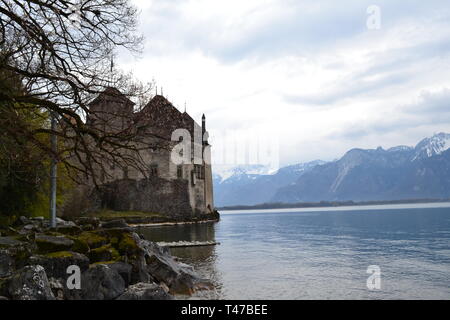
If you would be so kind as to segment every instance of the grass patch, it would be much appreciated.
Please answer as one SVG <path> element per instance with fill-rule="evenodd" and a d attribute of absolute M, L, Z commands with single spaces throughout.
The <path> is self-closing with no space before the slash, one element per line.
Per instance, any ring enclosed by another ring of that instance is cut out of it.
<path fill-rule="evenodd" d="M 127 218 L 137 218 L 158 217 L 162 217 L 164 216 L 158 213 L 145 212 L 135 211 L 120 211 L 106 210 L 102 210 L 100 211 L 89 214 L 89 216 L 96 217 L 103 220 Z"/>
<path fill-rule="evenodd" d="M 73 255 L 74 254 L 68 251 L 60 251 L 58 252 L 54 252 L 46 254 L 45 255 L 46 257 L 51 258 L 61 258 L 72 257 Z"/>

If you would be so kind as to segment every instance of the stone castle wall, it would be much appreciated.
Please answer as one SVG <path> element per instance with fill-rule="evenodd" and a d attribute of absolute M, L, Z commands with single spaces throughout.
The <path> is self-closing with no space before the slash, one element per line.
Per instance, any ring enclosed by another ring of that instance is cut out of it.
<path fill-rule="evenodd" d="M 99 191 L 100 207 L 118 211 L 137 211 L 152 212 L 172 216 L 189 217 L 193 215 L 193 211 L 190 202 L 188 190 L 188 181 L 180 179 L 176 180 L 168 180 L 157 177 L 139 180 L 127 179 L 117 180 L 101 186 Z"/>

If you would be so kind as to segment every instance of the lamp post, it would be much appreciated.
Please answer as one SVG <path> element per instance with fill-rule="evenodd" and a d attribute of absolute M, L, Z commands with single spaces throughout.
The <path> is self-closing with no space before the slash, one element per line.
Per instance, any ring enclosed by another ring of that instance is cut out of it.
<path fill-rule="evenodd" d="M 51 140 L 51 147 L 52 155 L 50 175 L 50 183 L 51 187 L 50 200 L 50 215 L 51 227 L 54 228 L 56 227 L 56 201 L 57 167 L 57 137 L 55 133 L 57 124 L 56 119 L 56 115 L 51 111 L 51 128 L 52 132 L 50 140 Z"/>

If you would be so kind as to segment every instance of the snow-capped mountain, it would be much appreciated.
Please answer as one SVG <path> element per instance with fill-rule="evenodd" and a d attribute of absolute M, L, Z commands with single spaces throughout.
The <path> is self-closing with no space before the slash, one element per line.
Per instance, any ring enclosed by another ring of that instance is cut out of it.
<path fill-rule="evenodd" d="M 409 146 L 398 146 L 386 150 L 381 147 L 374 149 L 351 149 L 341 158 L 330 162 L 316 161 L 284 167 L 275 172 L 264 166 L 245 166 L 231 167 L 221 171 L 213 167 L 214 173 L 214 186 L 215 202 L 217 206 L 250 205 L 272 202 L 344 201 L 349 200 L 359 201 L 374 200 L 392 200 L 422 198 L 450 198 L 450 134 L 444 133 L 438 133 L 431 137 L 422 140 L 415 147 Z"/>
<path fill-rule="evenodd" d="M 213 174 L 216 178 L 220 178 L 221 181 L 224 181 L 234 176 L 247 175 L 267 175 L 275 173 L 278 170 L 268 165 L 254 164 L 246 164 L 244 165 L 240 165 L 236 166 L 230 165 L 213 165 Z"/>
<path fill-rule="evenodd" d="M 430 138 L 426 138 L 419 142 L 415 148 L 415 154 L 412 160 L 429 157 L 442 154 L 442 153 L 450 148 L 450 134 L 444 133 L 438 133 Z"/>
<path fill-rule="evenodd" d="M 339 160 L 315 167 L 298 178 L 293 184 L 280 188 L 270 202 L 332 201 L 339 201 L 352 200 L 356 201 L 377 200 L 392 200 L 422 198 L 450 198 L 450 165 L 449 134 L 439 133 L 418 143 L 415 147 L 400 146 L 385 150 L 380 147 L 376 149 L 353 149 L 349 151 Z"/>
<path fill-rule="evenodd" d="M 215 206 L 223 206 L 240 204 L 249 205 L 256 204 L 269 201 L 280 187 L 287 185 L 294 182 L 305 172 L 318 165 L 324 164 L 324 161 L 319 160 L 311 162 L 297 164 L 281 168 L 276 171 L 267 166 L 259 165 L 244 165 L 235 167 L 221 168 L 217 169 L 213 165 L 213 177 L 215 201 Z"/>

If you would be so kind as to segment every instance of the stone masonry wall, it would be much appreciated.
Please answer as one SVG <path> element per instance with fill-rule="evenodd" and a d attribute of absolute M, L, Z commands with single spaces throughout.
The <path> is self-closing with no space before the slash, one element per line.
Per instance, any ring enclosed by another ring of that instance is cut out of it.
<path fill-rule="evenodd" d="M 160 213 L 169 216 L 192 217 L 193 211 L 190 202 L 188 190 L 188 181 L 179 179 L 177 180 L 167 180 L 157 177 L 152 177 L 148 179 L 137 180 L 127 179 L 117 180 L 108 184 L 101 186 L 99 198 L 101 199 L 101 207 L 117 211 L 136 211 Z"/>

